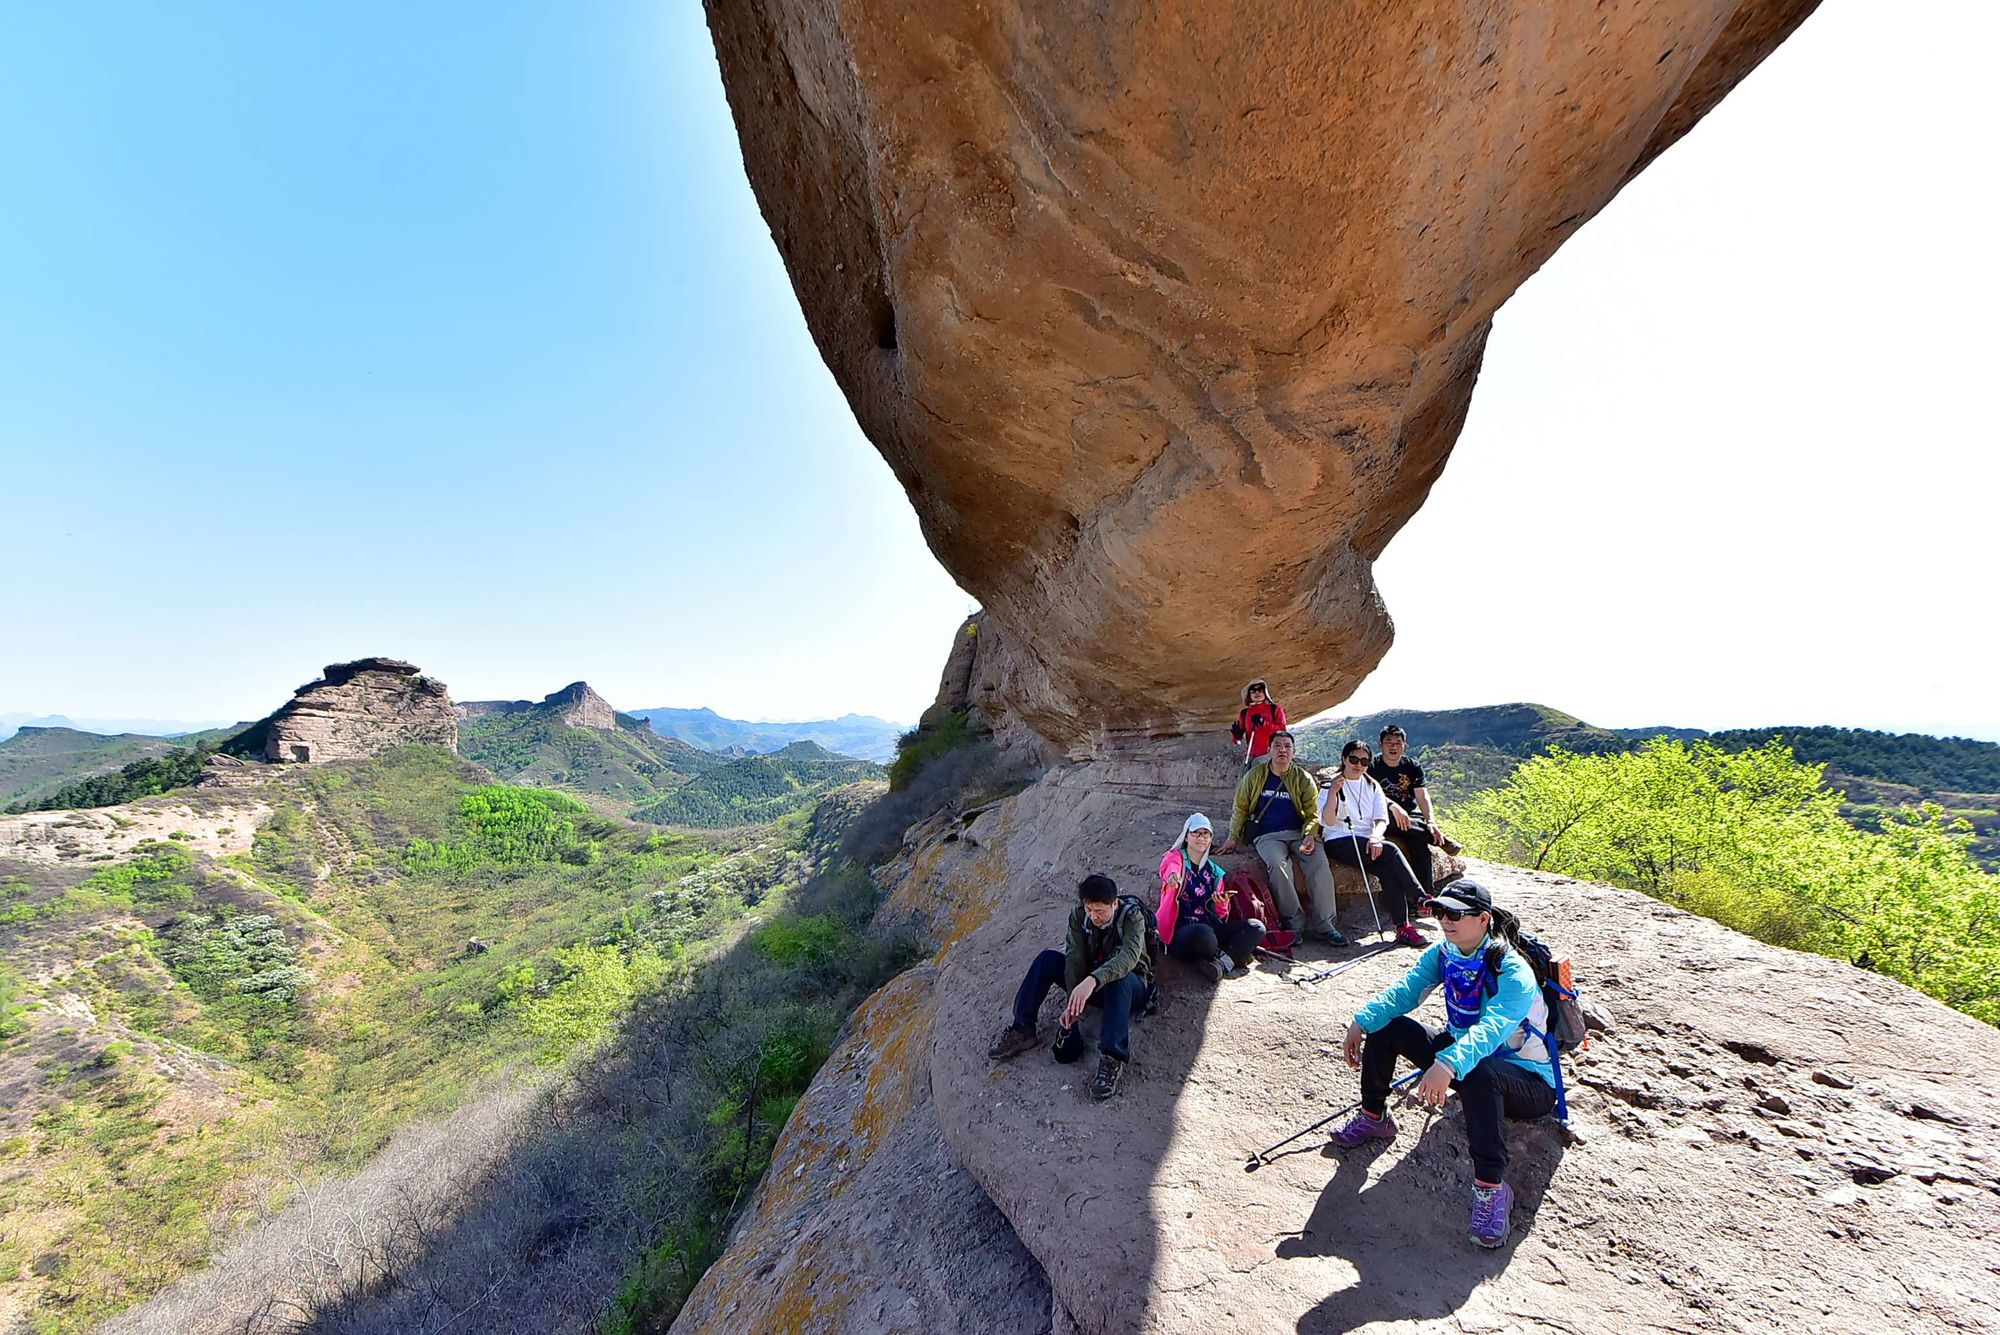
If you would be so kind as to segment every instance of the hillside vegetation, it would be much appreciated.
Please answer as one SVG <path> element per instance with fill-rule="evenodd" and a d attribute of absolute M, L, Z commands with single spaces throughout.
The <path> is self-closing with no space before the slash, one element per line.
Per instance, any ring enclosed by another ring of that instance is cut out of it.
<path fill-rule="evenodd" d="M 139 800 L 191 785 L 199 779 L 212 750 L 207 746 L 171 749 L 159 755 L 140 759 L 113 771 L 72 780 L 35 799 L 20 802 L 8 809 L 12 812 L 103 807 Z"/>
<path fill-rule="evenodd" d="M 895 923 L 874 921 L 879 892 L 868 865 L 900 847 L 902 829 L 945 806 L 977 803 L 1026 781 L 985 739 L 968 735 L 908 772 L 894 795 L 870 802 L 871 789 L 845 788 L 822 800 L 798 828 L 799 868 L 811 868 L 799 887 L 757 906 L 751 926 L 702 965 L 639 975 L 609 969 L 594 952 L 575 977 L 606 970 L 630 982 L 603 1044 L 574 1048 L 561 1080 L 550 1083 L 525 1107 L 486 1101 L 396 1142 L 353 1179 L 330 1182 L 242 1237 L 213 1268 L 164 1296 L 144 1313 L 151 1329 L 181 1329 L 198 1317 L 236 1327 L 284 1294 L 288 1319 L 331 1334 L 406 1329 L 664 1330 L 710 1263 L 770 1161 L 775 1139 L 855 1004 L 923 950 Z M 425 835 L 405 855 L 421 864 L 456 865 L 467 842 L 487 842 L 497 814 L 504 840 L 491 851 L 571 862 L 579 857 L 565 821 L 582 819 L 560 799 L 504 797 L 481 789 L 450 840 Z M 620 997 L 627 988 L 590 986 L 587 995 Z"/>
<path fill-rule="evenodd" d="M 655 803 L 634 812 L 632 818 L 649 823 L 710 828 L 755 824 L 774 819 L 816 799 L 819 795 L 853 783 L 881 780 L 886 772 L 881 766 L 834 755 L 811 742 L 796 742 L 773 754 L 744 757 L 714 766 Z"/>
<path fill-rule="evenodd" d="M 675 789 L 727 760 L 673 738 L 660 736 L 639 720 L 621 715 L 614 731 L 569 727 L 555 711 L 536 707 L 513 712 L 484 714 L 460 721 L 459 752 L 506 781 L 563 787 L 585 796 L 606 799 L 597 805 L 622 814 Z"/>
<path fill-rule="evenodd" d="M 0 744 L 0 810 L 23 810 L 37 807 L 43 800 L 73 782 L 91 776 L 109 773 L 135 761 L 168 755 L 184 749 L 174 740 L 133 734 L 100 735 L 63 728 L 24 727 Z"/>
<path fill-rule="evenodd" d="M 402 1126 L 453 1110 L 488 1082 L 566 1058 L 612 1034 L 639 997 L 690 977 L 704 953 L 745 918 L 766 915 L 809 873 L 806 813 L 768 829 L 722 838 L 664 832 L 597 816 L 568 794 L 496 785 L 442 750 L 412 747 L 372 761 L 278 771 L 260 794 L 275 807 L 250 853 L 217 862 L 165 840 L 104 866 L 0 864 L 0 1087 L 11 1091 L 0 1125 L 0 1305 L 17 1304 L 42 1331 L 78 1330 L 202 1264 L 217 1240 L 327 1171 L 359 1168 Z"/>
<path fill-rule="evenodd" d="M 1450 807 L 1500 785 L 1520 762 L 1556 747 L 1573 754 L 1593 755 L 1635 750 L 1660 735 L 1686 743 L 1705 739 L 1729 752 L 1757 748 L 1775 740 L 1786 742 L 1800 761 L 1822 766 L 1824 787 L 1842 798 L 1842 816 L 1861 829 L 1879 830 L 1900 812 L 1935 802 L 1953 821 L 1964 821 L 1971 832 L 1970 852 L 1983 866 L 2000 869 L 2000 745 L 1975 740 L 1828 727 L 1765 728 L 1709 733 L 1693 728 L 1603 729 L 1542 705 L 1514 704 L 1462 710 L 1396 711 L 1311 724 L 1297 729 L 1301 755 L 1314 767 L 1335 762 L 1346 738 L 1359 737 L 1374 745 L 1381 728 L 1392 721 L 1407 729 L 1413 757 L 1424 766 L 1433 801 Z"/>
<path fill-rule="evenodd" d="M 1503 785 L 1453 808 L 1449 826 L 1471 853 L 1644 891 L 1774 944 L 1814 951 L 1892 976 L 1989 1023 L 2000 1024 L 2000 878 L 1981 870 L 1970 856 L 1970 831 L 1934 806 L 1889 817 L 1878 832 L 1859 829 L 1842 817 L 1839 796 L 1826 790 L 1822 765 L 1801 763 L 1780 741 L 1733 752 L 1712 742 L 1659 739 L 1628 752 L 1584 756 L 1557 748 L 1521 764 Z"/>

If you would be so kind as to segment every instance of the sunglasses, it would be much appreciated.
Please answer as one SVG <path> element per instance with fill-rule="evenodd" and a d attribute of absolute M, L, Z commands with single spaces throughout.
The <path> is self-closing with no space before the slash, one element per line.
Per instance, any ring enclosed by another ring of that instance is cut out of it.
<path fill-rule="evenodd" d="M 1364 753 L 1353 753 L 1344 757 L 1344 762 L 1350 764 L 1360 763 L 1361 764 L 1369 764 L 1370 756 Z"/>
<path fill-rule="evenodd" d="M 1467 917 L 1478 916 L 1477 912 L 1450 908 L 1433 901 L 1431 907 L 1436 916 L 1442 921 L 1455 923 Z"/>

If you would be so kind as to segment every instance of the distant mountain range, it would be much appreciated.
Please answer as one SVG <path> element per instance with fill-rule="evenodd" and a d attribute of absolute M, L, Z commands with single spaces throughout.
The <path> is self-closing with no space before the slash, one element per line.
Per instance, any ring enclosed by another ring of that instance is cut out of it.
<path fill-rule="evenodd" d="M 763 754 L 780 751 L 795 742 L 809 741 L 839 755 L 885 763 L 894 759 L 897 740 L 907 728 L 876 717 L 849 714 L 833 720 L 775 723 L 742 721 L 724 717 L 707 708 L 683 709 L 660 707 L 628 711 L 634 717 L 649 720 L 655 732 L 680 739 L 702 749 L 723 754 Z"/>
<path fill-rule="evenodd" d="M 170 737 L 228 726 L 232 720 L 181 721 L 144 718 L 90 718 L 74 719 L 61 715 L 37 715 L 21 712 L 0 714 L 0 741 L 8 740 L 22 727 L 61 729 L 101 735 L 134 734 L 151 737 Z"/>

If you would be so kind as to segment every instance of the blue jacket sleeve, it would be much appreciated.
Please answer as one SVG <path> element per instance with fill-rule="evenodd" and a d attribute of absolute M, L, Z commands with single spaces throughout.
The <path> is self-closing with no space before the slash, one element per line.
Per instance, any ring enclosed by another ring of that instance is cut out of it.
<path fill-rule="evenodd" d="M 1442 976 L 1441 954 L 1443 945 L 1432 944 L 1400 980 L 1387 986 L 1357 1012 L 1354 1020 L 1366 1034 L 1376 1032 L 1394 1018 L 1415 1009 L 1429 992 L 1440 984 Z"/>
<path fill-rule="evenodd" d="M 1496 994 L 1484 1001 L 1478 1021 L 1438 1055 L 1461 1079 L 1487 1056 L 1501 1050 L 1530 1013 L 1536 989 L 1532 968 L 1519 952 L 1510 949 L 1504 953 Z"/>

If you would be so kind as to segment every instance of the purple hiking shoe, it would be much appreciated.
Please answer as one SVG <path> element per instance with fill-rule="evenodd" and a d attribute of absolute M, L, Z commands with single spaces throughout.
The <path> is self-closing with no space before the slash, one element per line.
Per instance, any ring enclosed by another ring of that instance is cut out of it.
<path fill-rule="evenodd" d="M 1393 1118 L 1386 1114 L 1379 1118 L 1372 1117 L 1364 1111 L 1358 1111 L 1347 1123 L 1332 1135 L 1333 1142 L 1343 1148 L 1353 1148 L 1373 1139 L 1389 1140 L 1395 1137 L 1397 1128 Z"/>
<path fill-rule="evenodd" d="M 1512 1187 L 1504 1183 L 1496 1187 L 1474 1186 L 1469 1231 L 1470 1240 L 1484 1248 L 1498 1248 L 1506 1242 L 1511 1230 L 1511 1214 L 1514 1198 Z"/>

